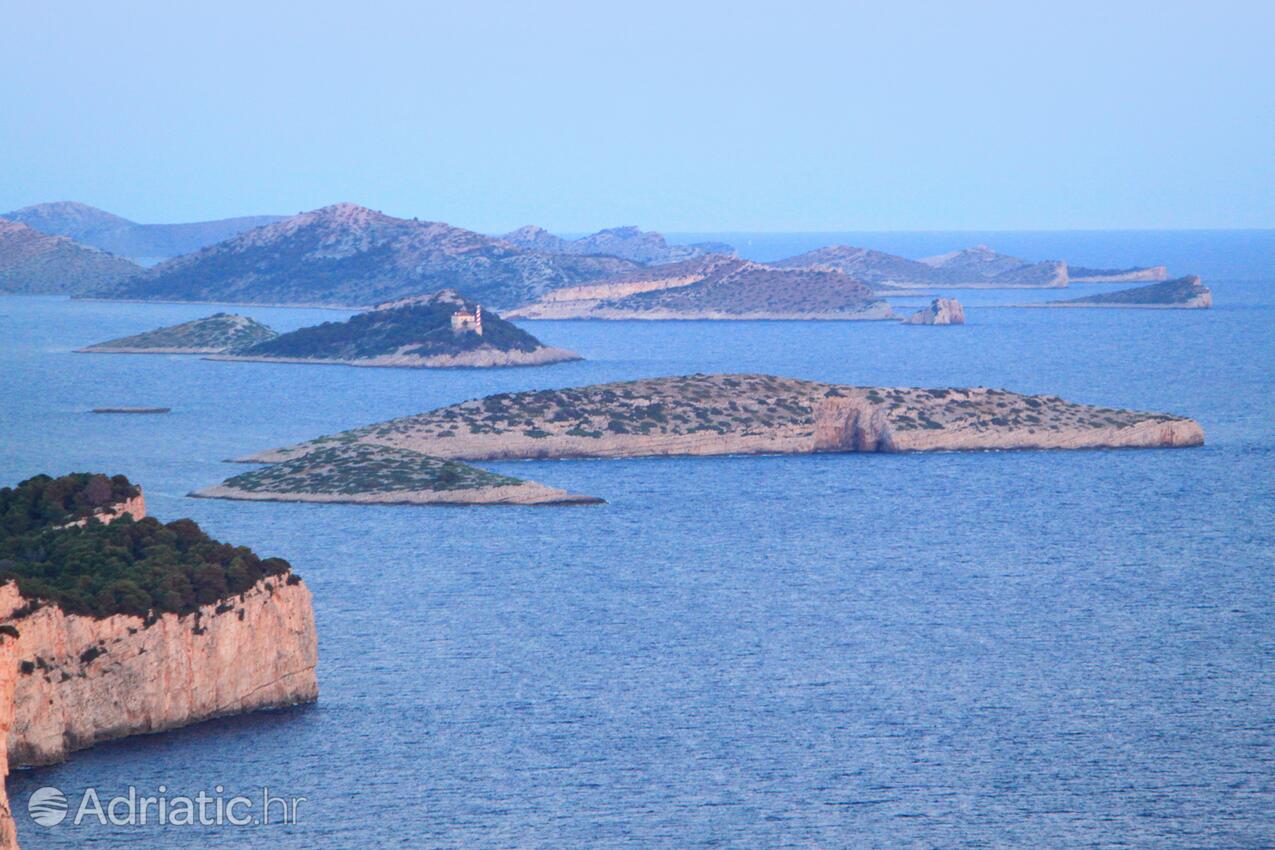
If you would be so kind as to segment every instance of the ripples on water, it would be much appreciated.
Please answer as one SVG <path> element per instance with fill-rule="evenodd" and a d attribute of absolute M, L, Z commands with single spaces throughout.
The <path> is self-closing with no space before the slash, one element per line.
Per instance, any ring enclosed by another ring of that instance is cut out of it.
<path fill-rule="evenodd" d="M 1275 304 L 1269 283 L 1211 278 L 1218 308 L 1209 312 L 972 310 L 963 330 L 846 323 L 535 323 L 533 332 L 590 360 L 543 369 L 468 371 L 368 370 L 69 353 L 79 345 L 213 312 L 212 306 L 108 304 L 27 298 L 0 299 L 0 481 L 81 468 L 125 473 L 143 484 L 156 516 L 193 516 L 214 534 L 291 560 L 313 589 L 320 631 L 321 703 L 100 746 L 58 766 L 16 773 L 9 784 L 25 847 L 416 847 L 1269 846 L 1275 842 L 1275 671 L 1273 391 Z M 856 383 L 999 386 L 1109 405 L 1176 411 L 1201 420 L 1209 440 L 1202 450 L 529 462 L 487 466 L 608 499 L 607 506 L 527 509 L 255 504 L 186 499 L 183 493 L 236 472 L 222 458 L 493 392 L 694 371 L 757 371 Z M 37 828 L 23 810 L 39 785 L 117 794 L 137 789 L 271 791 L 308 797 L 296 828 Z M 235 308 L 285 330 L 335 316 L 329 311 Z M 166 417 L 91 417 L 91 406 L 172 405 Z M 1268 265 L 1270 235 L 1245 265 L 1228 253 L 1222 270 L 1253 279 Z M 1091 258 L 1055 234 L 1057 255 L 1098 263 L 1112 246 L 1097 241 Z M 967 302 L 983 306 L 1005 296 L 971 292 Z M 1223 247 L 1257 237 L 1226 234 Z"/>

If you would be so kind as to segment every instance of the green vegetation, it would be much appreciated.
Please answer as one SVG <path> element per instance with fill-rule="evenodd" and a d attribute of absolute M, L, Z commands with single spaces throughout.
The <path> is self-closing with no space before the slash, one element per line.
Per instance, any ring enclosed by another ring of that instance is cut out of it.
<path fill-rule="evenodd" d="M 520 479 L 499 475 L 459 462 L 440 459 L 409 450 L 363 444 L 347 444 L 323 448 L 298 458 L 239 475 L 225 481 L 222 486 L 253 492 L 336 494 L 344 495 L 409 491 L 449 491 L 522 484 Z"/>
<path fill-rule="evenodd" d="M 542 347 L 540 340 L 489 311 L 483 311 L 483 335 L 467 331 L 457 333 L 452 330 L 451 317 L 460 307 L 472 312 L 475 305 L 447 292 L 426 300 L 374 310 L 356 315 L 343 322 L 327 322 L 288 333 L 236 352 L 246 356 L 356 360 L 406 353 L 421 357 L 456 354 L 482 348 L 494 348 L 501 351 L 534 351 Z"/>
<path fill-rule="evenodd" d="M 35 606 L 43 602 L 54 603 L 68 613 L 102 617 L 121 614 L 149 617 L 168 612 L 186 614 L 208 604 L 245 592 L 265 577 L 288 575 L 291 566 L 281 558 L 260 558 L 250 550 L 210 539 L 190 518 L 163 524 L 152 518 L 135 521 L 129 516 L 104 524 L 91 515 L 97 509 L 137 494 L 139 490 L 124 477 L 78 473 L 54 479 L 44 474 L 23 482 L 15 488 L 0 489 L 0 581 L 16 580 L 20 593 Z M 87 517 L 85 525 L 66 525 Z"/>

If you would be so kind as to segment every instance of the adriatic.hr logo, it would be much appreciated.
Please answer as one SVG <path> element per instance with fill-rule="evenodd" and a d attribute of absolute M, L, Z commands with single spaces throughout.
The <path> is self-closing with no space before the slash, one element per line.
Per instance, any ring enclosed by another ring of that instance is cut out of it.
<path fill-rule="evenodd" d="M 30 816 L 35 823 L 44 827 L 52 827 L 61 823 L 68 814 L 68 802 L 64 793 L 59 788 L 46 786 L 35 791 L 28 800 L 27 808 Z"/>
<path fill-rule="evenodd" d="M 222 785 L 215 785 L 212 794 L 204 789 L 192 794 L 174 794 L 164 785 L 159 785 L 156 794 L 140 794 L 135 786 L 128 786 L 126 793 L 113 796 L 100 794 L 96 788 L 86 788 L 74 806 L 62 790 L 53 786 L 40 787 L 27 800 L 27 810 L 32 822 L 44 828 L 57 827 L 65 821 L 77 827 L 86 823 L 120 826 L 255 826 L 298 823 L 298 806 L 308 798 L 301 796 L 279 796 L 264 787 L 255 795 L 229 795 Z"/>

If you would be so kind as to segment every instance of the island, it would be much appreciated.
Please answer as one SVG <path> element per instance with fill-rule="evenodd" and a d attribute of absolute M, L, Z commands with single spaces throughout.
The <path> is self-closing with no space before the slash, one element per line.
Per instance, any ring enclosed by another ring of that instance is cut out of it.
<path fill-rule="evenodd" d="M 123 476 L 78 473 L 55 478 L 42 474 L 0 491 L 0 775 L 7 775 L 11 765 L 44 765 L 64 760 L 70 752 L 114 738 L 166 730 L 221 716 L 317 700 L 315 626 L 309 590 L 284 559 L 259 557 L 248 548 L 213 540 L 189 518 L 163 524 L 147 515 L 143 491 Z M 0 788 L 0 847 L 16 847 L 15 824 Z"/>
<path fill-rule="evenodd" d="M 287 333 L 208 359 L 289 363 L 310 363 L 378 367 L 466 367 L 537 366 L 582 359 L 577 353 L 544 345 L 534 336 L 450 289 L 438 293 L 388 302 L 342 322 L 328 322 Z"/>
<path fill-rule="evenodd" d="M 928 307 L 918 311 L 903 319 L 903 323 L 909 325 L 963 325 L 965 320 L 963 307 L 957 300 L 939 297 L 934 299 Z"/>
<path fill-rule="evenodd" d="M 329 502 L 428 505 L 562 505 L 602 503 L 600 499 L 512 477 L 500 475 L 459 462 L 426 455 L 410 450 L 352 442 L 334 443 L 279 463 L 232 477 L 221 484 L 193 491 L 191 497 L 260 501 Z"/>
<path fill-rule="evenodd" d="M 551 291 L 534 303 L 513 311 L 508 315 L 530 319 L 761 320 L 793 319 L 884 320 L 897 318 L 887 303 L 865 284 L 839 271 L 819 269 L 783 269 L 733 257 L 715 254 L 679 262 L 645 268 L 595 283 Z"/>
<path fill-rule="evenodd" d="M 143 270 L 128 260 L 76 242 L 64 236 L 49 235 L 21 222 L 0 218 L 0 293 L 25 294 L 81 294 L 118 284 Z"/>
<path fill-rule="evenodd" d="M 844 245 L 832 245 L 772 263 L 776 267 L 794 269 L 823 269 L 841 272 L 862 281 L 882 294 L 895 290 L 942 287 L 951 288 L 1048 288 L 1065 287 L 1068 282 L 1067 264 L 1060 261 L 1032 262 L 999 253 L 984 245 L 918 260 L 913 260 L 879 251 Z"/>
<path fill-rule="evenodd" d="M 586 255 L 608 255 L 647 265 L 665 264 L 714 253 L 734 255 L 735 250 L 731 245 L 719 242 L 706 242 L 683 245 L 669 244 L 663 235 L 654 231 L 643 231 L 634 225 L 601 230 L 590 235 L 574 239 L 564 239 L 536 225 L 529 225 L 506 234 L 501 238 L 505 241 L 523 248 L 551 254 Z"/>
<path fill-rule="evenodd" d="M 1212 307 L 1212 294 L 1210 289 L 1203 284 L 1199 276 L 1191 275 L 1172 280 L 1113 292 L 1088 295 L 1077 299 L 1047 302 L 1043 304 L 1021 306 L 1065 308 L 1069 307 L 1116 308 L 1204 309 Z"/>
<path fill-rule="evenodd" d="M 130 336 L 99 343 L 78 349 L 76 353 L 179 354 L 211 354 L 227 352 L 250 346 L 279 336 L 272 328 L 245 316 L 221 312 L 207 317 Z"/>
<path fill-rule="evenodd" d="M 367 446 L 373 454 L 408 450 L 433 457 L 467 461 L 556 458 L 600 458 L 681 455 L 796 454 L 831 452 L 907 452 L 1007 449 L 1064 449 L 1180 447 L 1203 445 L 1204 433 L 1195 421 L 1179 416 L 1073 403 L 1054 396 L 1025 395 L 992 388 L 903 388 L 848 386 L 765 375 L 696 374 L 560 389 L 494 395 L 242 458 L 245 463 L 285 463 L 321 451 Z"/>

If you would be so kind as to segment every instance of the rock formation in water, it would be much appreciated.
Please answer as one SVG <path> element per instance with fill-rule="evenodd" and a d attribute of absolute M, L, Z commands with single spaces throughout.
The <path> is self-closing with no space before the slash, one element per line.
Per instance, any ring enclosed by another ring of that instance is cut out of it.
<path fill-rule="evenodd" d="M 1202 445 L 1204 432 L 1195 421 L 1178 416 L 1075 404 L 1053 396 L 1029 396 L 985 387 L 929 389 L 845 386 L 763 375 L 690 375 L 564 389 L 494 395 L 244 458 L 248 462 L 279 463 L 336 447 L 363 445 L 376 449 L 409 450 L 436 457 L 466 460 L 879 451 L 886 452 L 950 450 L 1175 447 Z"/>
<path fill-rule="evenodd" d="M 233 237 L 248 230 L 280 220 L 283 216 L 250 216 L 210 221 L 172 224 L 140 224 L 82 203 L 65 201 L 33 205 L 0 216 L 26 224 L 43 233 L 68 237 L 82 244 L 142 263 L 152 263 L 193 251 Z"/>
<path fill-rule="evenodd" d="M 497 310 L 533 301 L 549 290 L 631 270 L 636 264 L 618 258 L 537 253 L 445 223 L 400 219 L 349 203 L 340 203 L 278 221 L 156 266 L 126 284 L 100 292 L 103 297 L 137 299 L 343 306 L 361 308 L 387 301 L 454 289 L 471 299 Z"/>
<path fill-rule="evenodd" d="M 91 345 L 77 350 L 82 353 L 212 354 L 229 352 L 248 347 L 278 336 L 271 328 L 248 317 L 236 314 L 218 313 L 211 316 L 130 336 Z"/>
<path fill-rule="evenodd" d="M 75 242 L 66 237 L 44 234 L 22 223 L 0 218 L 0 293 L 29 294 L 82 294 L 122 281 L 142 271 L 140 267 L 125 259 Z"/>
<path fill-rule="evenodd" d="M 188 519 L 162 526 L 147 517 L 142 492 L 121 477 L 77 475 L 54 480 L 42 475 L 0 493 L 0 777 L 17 765 L 42 765 L 64 760 L 70 752 L 115 738 L 170 729 L 220 716 L 312 701 L 317 698 L 315 629 L 309 591 L 284 561 L 258 559 L 248 550 L 211 541 Z M 0 788 L 0 848 L 16 847 L 15 827 L 6 797 Z"/>
<path fill-rule="evenodd" d="M 718 242 L 670 245 L 662 234 L 652 231 L 643 231 L 634 226 L 605 229 L 578 239 L 563 239 L 536 225 L 529 225 L 504 235 L 503 240 L 527 249 L 550 254 L 609 255 L 647 265 L 665 264 L 690 259 L 712 253 L 734 255 L 734 247 Z"/>
<path fill-rule="evenodd" d="M 342 322 L 329 322 L 277 336 L 211 359 L 397 367 L 473 367 L 542 365 L 582 359 L 573 352 L 543 345 L 536 337 L 449 289 L 436 294 L 393 301 Z"/>
<path fill-rule="evenodd" d="M 1030 306 L 1063 307 L 1162 308 L 1193 309 L 1206 309 L 1212 307 L 1212 294 L 1210 289 L 1204 285 L 1198 276 L 1191 275 L 1172 280 L 1108 293 L 1098 293 L 1071 300 L 1048 302 L 1042 305 L 1026 305 Z"/>
<path fill-rule="evenodd" d="M 965 321 L 963 307 L 957 300 L 939 297 L 934 299 L 928 307 L 915 312 L 903 320 L 903 324 L 916 325 L 963 325 Z"/>
<path fill-rule="evenodd" d="M 838 271 L 814 269 L 783 269 L 722 255 L 710 255 L 687 261 L 640 269 L 604 281 L 553 291 L 535 303 L 511 312 L 511 316 L 539 319 L 585 318 L 600 319 L 711 319 L 718 320 L 779 319 L 829 319 L 874 320 L 895 318 L 891 308 L 863 283 Z"/>

